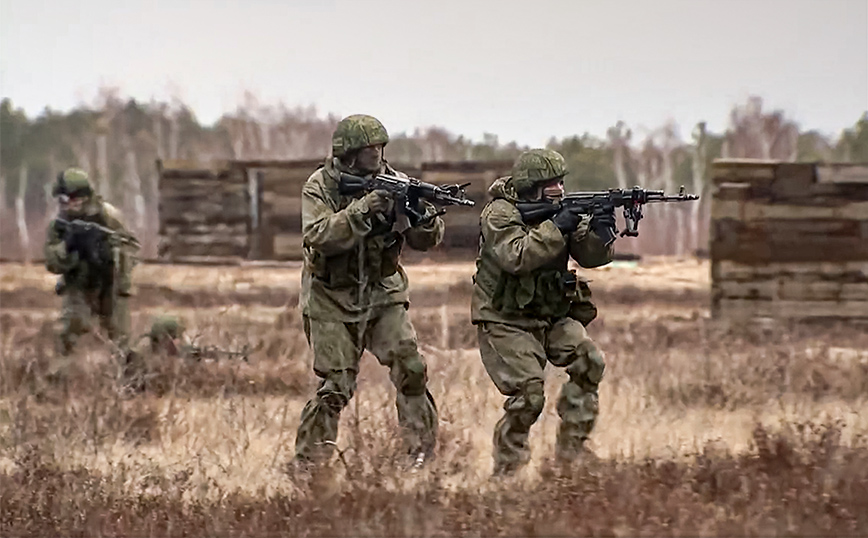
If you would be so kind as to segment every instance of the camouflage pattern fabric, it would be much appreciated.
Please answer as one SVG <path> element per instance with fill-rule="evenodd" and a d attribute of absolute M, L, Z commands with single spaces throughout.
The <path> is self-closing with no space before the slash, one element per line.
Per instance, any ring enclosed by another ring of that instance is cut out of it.
<path fill-rule="evenodd" d="M 409 301 L 407 277 L 399 262 L 403 244 L 421 251 L 439 245 L 444 233 L 444 222 L 438 217 L 424 225 L 399 232 L 392 230 L 395 219 L 394 208 L 382 218 L 368 208 L 362 193 L 357 197 L 341 196 L 337 190 L 341 164 L 337 158 L 330 158 L 307 181 L 302 190 L 302 222 L 305 257 L 299 305 L 305 321 L 306 333 L 314 354 L 314 371 L 320 379 L 319 389 L 304 409 L 296 441 L 296 457 L 300 460 L 317 460 L 330 454 L 333 447 L 327 442 L 336 440 L 339 415 L 354 393 L 358 362 L 364 349 L 369 349 L 389 371 L 398 392 L 396 404 L 408 451 L 432 453 L 436 439 L 437 415 L 433 399 L 428 391 L 425 362 L 417 350 L 415 333 L 407 315 Z M 399 174 L 384 163 L 384 173 Z M 425 201 L 427 211 L 433 211 L 433 207 Z"/>
<path fill-rule="evenodd" d="M 504 405 L 504 414 L 495 427 L 493 443 L 496 474 L 511 473 L 528 461 L 530 453 L 528 446 L 529 430 L 543 410 L 545 399 L 543 387 L 546 362 L 566 369 L 569 379 L 563 384 L 557 403 L 557 412 L 561 419 L 557 437 L 556 456 L 563 461 L 571 461 L 582 453 L 584 445 L 594 426 L 598 412 L 598 388 L 605 366 L 603 355 L 591 339 L 580 322 L 564 317 L 544 327 L 526 329 L 507 324 L 484 322 L 478 325 L 478 337 L 482 361 L 487 372 L 501 393 L 508 397 Z"/>
<path fill-rule="evenodd" d="M 364 349 L 371 351 L 377 358 L 380 364 L 389 368 L 391 381 L 397 389 L 396 402 L 399 423 L 402 427 L 405 444 L 410 454 L 424 453 L 431 455 L 436 444 L 437 412 L 433 398 L 427 388 L 427 370 L 425 362 L 417 348 L 415 333 L 403 304 L 377 308 L 368 324 L 333 321 L 304 319 L 306 336 L 314 351 L 314 370 L 320 381 L 316 395 L 305 405 L 296 439 L 296 457 L 306 460 L 318 461 L 330 455 L 337 437 L 340 413 L 355 393 L 360 358 Z"/>
<path fill-rule="evenodd" d="M 604 356 L 583 327 L 597 315 L 586 280 L 578 276 L 572 283 L 573 289 L 556 287 L 558 279 L 569 275 L 567 264 L 570 256 L 587 269 L 611 262 L 612 252 L 588 226 L 589 219 L 583 219 L 578 229 L 565 237 L 550 219 L 534 225 L 525 224 L 515 204 L 521 197 L 509 177 L 494 182 L 489 191 L 494 199 L 483 209 L 481 220 L 481 241 L 471 303 L 471 320 L 477 326 L 481 358 L 488 374 L 500 392 L 507 397 L 503 414 L 494 431 L 495 474 L 510 474 L 529 460 L 528 434 L 544 407 L 544 369 L 547 362 L 566 369 L 569 379 L 562 387 L 557 406 L 560 418 L 556 454 L 561 461 L 571 461 L 584 452 L 585 442 L 595 425 L 598 409 L 598 387 L 605 367 Z M 557 294 L 568 294 L 570 303 L 556 309 Z"/>
<path fill-rule="evenodd" d="M 558 152 L 547 149 L 534 149 L 522 153 L 513 166 L 510 182 L 512 188 L 521 193 L 546 182 L 562 177 L 568 173 L 565 160 Z"/>
<path fill-rule="evenodd" d="M 351 152 L 368 146 L 379 145 L 386 145 L 389 141 L 389 136 L 385 128 L 380 121 L 370 115 L 359 114 L 346 117 L 338 123 L 332 137 L 332 156 L 341 157 Z"/>

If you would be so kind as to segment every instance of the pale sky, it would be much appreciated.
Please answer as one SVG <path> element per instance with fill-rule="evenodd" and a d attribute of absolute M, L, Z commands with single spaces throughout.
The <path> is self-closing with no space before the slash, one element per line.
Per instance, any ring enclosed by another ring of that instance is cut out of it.
<path fill-rule="evenodd" d="M 529 1 L 251 0 L 0 0 L 0 93 L 34 116 L 46 106 L 64 111 L 82 102 L 93 103 L 100 84 L 120 87 L 121 94 L 145 101 L 178 95 L 205 124 L 240 104 L 244 90 L 255 92 L 263 102 L 290 106 L 315 104 L 322 113 L 368 113 L 380 118 L 392 134 L 436 124 L 479 141 L 485 131 L 524 144 L 543 145 L 550 136 L 590 133 L 601 137 L 618 119 L 639 130 L 658 127 L 671 118 L 679 124 L 683 138 L 702 119 L 717 133 L 726 128 L 730 108 L 752 94 L 761 95 L 769 108 L 780 108 L 804 127 L 836 135 L 868 109 L 868 0 L 593 0 Z"/>

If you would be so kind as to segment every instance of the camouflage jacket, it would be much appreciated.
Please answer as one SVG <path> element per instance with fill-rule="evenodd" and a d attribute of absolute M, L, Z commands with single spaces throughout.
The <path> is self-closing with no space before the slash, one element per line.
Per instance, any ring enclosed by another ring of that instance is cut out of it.
<path fill-rule="evenodd" d="M 340 195 L 338 190 L 339 166 L 336 160 L 330 157 L 305 183 L 302 190 L 302 221 L 304 260 L 302 275 L 302 288 L 299 301 L 303 314 L 311 318 L 348 322 L 360 321 L 367 310 L 385 305 L 408 303 L 408 279 L 398 260 L 404 243 L 416 250 L 428 250 L 441 242 L 444 234 L 444 223 L 438 216 L 423 226 L 408 229 L 403 232 L 392 231 L 395 218 L 394 209 L 388 218 L 371 218 L 362 195 L 355 197 Z M 384 163 L 385 173 L 400 174 Z M 427 212 L 434 212 L 432 204 L 425 202 Z"/>
<path fill-rule="evenodd" d="M 77 252 L 68 252 L 64 238 L 65 233 L 55 218 L 49 223 L 44 247 L 45 265 L 48 271 L 62 276 L 62 281 L 59 285 L 59 289 L 92 289 L 98 287 L 93 284 L 98 280 L 105 282 L 97 273 L 101 268 L 93 267 Z M 122 220 L 120 211 L 109 203 L 103 201 L 95 195 L 85 208 L 82 216 L 68 217 L 62 214 L 58 217 L 68 220 L 76 219 L 88 222 L 93 222 L 132 237 Z M 136 248 L 126 245 L 110 244 L 113 262 L 117 264 L 117 293 L 122 296 L 131 294 L 131 275 L 133 267 L 137 263 Z M 108 267 L 115 274 L 113 265 Z"/>
<path fill-rule="evenodd" d="M 568 316 L 582 320 L 573 308 L 582 300 L 581 289 L 587 290 L 587 300 L 590 301 L 590 292 L 583 277 L 578 279 L 579 297 L 570 300 L 561 285 L 561 279 L 568 275 L 568 263 L 570 255 L 581 267 L 590 268 L 601 266 L 611 262 L 613 253 L 612 247 L 605 247 L 597 235 L 588 228 L 589 219 L 583 219 L 578 229 L 566 238 L 550 219 L 535 225 L 526 225 L 515 205 L 519 198 L 503 177 L 492 184 L 488 193 L 494 198 L 483 210 L 481 216 L 481 237 L 471 305 L 472 323 L 491 321 L 527 328 L 542 327 L 554 318 Z"/>

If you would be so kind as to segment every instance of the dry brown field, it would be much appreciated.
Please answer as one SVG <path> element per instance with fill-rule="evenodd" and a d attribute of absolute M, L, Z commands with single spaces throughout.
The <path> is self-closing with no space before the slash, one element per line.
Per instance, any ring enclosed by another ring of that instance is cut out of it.
<path fill-rule="evenodd" d="M 412 289 L 411 309 L 441 417 L 437 458 L 419 472 L 406 469 L 398 437 L 393 388 L 373 357 L 364 355 L 357 394 L 342 416 L 338 457 L 307 480 L 287 471 L 301 409 L 316 386 L 296 305 L 299 283 L 299 267 L 221 267 L 141 265 L 135 271 L 137 293 L 132 302 L 134 333 L 143 333 L 154 315 L 168 311 L 183 316 L 197 341 L 233 348 L 249 343 L 255 350 L 248 360 L 192 361 L 149 358 L 151 375 L 145 394 L 123 398 L 116 389 L 112 356 L 98 338 L 87 337 L 68 364 L 54 358 L 52 330 L 60 300 L 53 292 L 54 278 L 40 266 L 0 264 L 0 536 L 341 536 L 670 536 L 867 535 L 868 524 L 868 330 L 848 324 L 731 326 L 709 319 L 709 270 L 707 261 L 654 259 L 587 271 L 601 314 L 588 328 L 608 356 L 600 397 L 600 418 L 591 444 L 600 461 L 559 470 L 551 462 L 558 418 L 553 405 L 564 374 L 548 369 L 546 410 L 531 432 L 532 463 L 512 479 L 491 481 L 491 433 L 504 401 L 483 371 L 469 317 L 471 263 L 423 263 L 407 267 Z"/>

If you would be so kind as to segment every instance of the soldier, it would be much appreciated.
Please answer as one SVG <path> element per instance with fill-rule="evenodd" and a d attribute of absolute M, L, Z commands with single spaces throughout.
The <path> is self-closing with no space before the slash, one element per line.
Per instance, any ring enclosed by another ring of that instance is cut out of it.
<path fill-rule="evenodd" d="M 52 195 L 58 198 L 59 214 L 49 225 L 44 248 L 46 269 L 60 276 L 55 291 L 63 297 L 57 346 L 58 355 L 66 356 L 71 352 L 79 336 L 91 329 L 91 316 L 97 316 L 102 327 L 119 351 L 127 349 L 130 324 L 128 300 L 131 290 L 131 273 L 136 260 L 137 242 L 124 225 L 118 210 L 94 194 L 86 172 L 72 167 L 59 174 Z"/>
<path fill-rule="evenodd" d="M 395 229 L 396 205 L 387 191 L 379 190 L 348 197 L 339 193 L 340 174 L 344 172 L 362 176 L 377 173 L 399 174 L 384 159 L 383 150 L 389 139 L 386 129 L 375 117 L 354 114 L 339 122 L 332 137 L 332 153 L 307 181 L 302 189 L 302 216 L 304 259 L 300 305 L 305 333 L 314 354 L 314 371 L 320 380 L 316 394 L 304 407 L 296 439 L 296 461 L 304 466 L 327 458 L 331 453 L 338 431 L 339 416 L 354 394 L 360 358 L 365 348 L 370 350 L 382 365 L 390 368 L 390 379 L 397 389 L 396 406 L 407 449 L 415 464 L 420 465 L 432 454 L 436 443 L 437 415 L 434 401 L 427 387 L 427 367 L 417 348 L 416 335 L 407 313 L 409 302 L 407 277 L 399 262 L 404 243 L 416 250 L 426 250 L 440 244 L 445 226 L 439 217 L 411 222 L 412 227 L 400 232 Z M 435 206 L 421 199 L 417 210 L 426 217 L 434 214 Z"/>
<path fill-rule="evenodd" d="M 561 420 L 557 436 L 556 458 L 561 462 L 572 461 L 586 453 L 585 443 L 594 425 L 598 411 L 598 386 L 604 371 L 604 356 L 584 328 L 597 315 L 586 282 L 567 269 L 570 256 L 586 269 L 601 266 L 612 261 L 612 248 L 601 241 L 594 229 L 615 228 L 613 212 L 581 217 L 564 209 L 543 222 L 525 222 L 515 203 L 521 201 L 555 201 L 564 195 L 563 178 L 568 173 L 563 157 L 553 150 L 535 149 L 523 153 L 515 163 L 510 177 L 497 179 L 488 190 L 493 199 L 482 211 L 480 245 L 472 299 L 472 322 L 477 325 L 481 357 L 486 370 L 500 392 L 508 398 L 504 405 L 505 412 L 494 430 L 494 471 L 496 476 L 511 474 L 529 460 L 528 432 L 544 408 L 544 369 L 547 362 L 566 369 L 569 378 L 562 387 L 556 408 Z"/>

